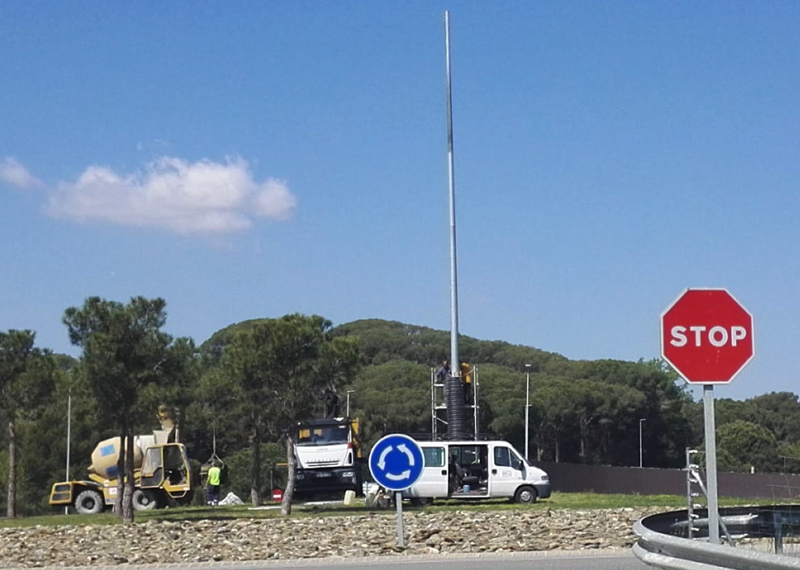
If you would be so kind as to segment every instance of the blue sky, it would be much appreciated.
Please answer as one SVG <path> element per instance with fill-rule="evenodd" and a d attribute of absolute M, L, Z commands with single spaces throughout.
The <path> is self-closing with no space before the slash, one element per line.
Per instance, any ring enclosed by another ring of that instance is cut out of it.
<path fill-rule="evenodd" d="M 449 329 L 449 258 L 443 13 L 450 9 L 458 237 L 460 331 L 472 337 L 528 345 L 577 359 L 647 359 L 659 356 L 659 315 L 685 287 L 725 287 L 755 315 L 757 357 L 730 385 L 716 387 L 716 397 L 744 398 L 772 391 L 797 391 L 796 346 L 800 337 L 800 229 L 796 221 L 800 207 L 800 4 L 795 2 L 437 2 L 344 2 L 5 2 L 0 5 L 0 202 L 3 218 L 0 246 L 0 329 L 33 328 L 39 345 L 75 355 L 61 320 L 64 310 L 93 295 L 124 302 L 132 296 L 164 297 L 168 303 L 167 332 L 201 342 L 220 328 L 242 320 L 296 312 L 320 314 L 338 324 L 367 317 Z"/>

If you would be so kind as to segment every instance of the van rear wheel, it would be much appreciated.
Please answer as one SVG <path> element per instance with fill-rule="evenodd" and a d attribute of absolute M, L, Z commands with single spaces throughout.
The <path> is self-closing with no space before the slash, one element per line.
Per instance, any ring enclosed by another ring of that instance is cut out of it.
<path fill-rule="evenodd" d="M 528 486 L 522 486 L 517 489 L 514 498 L 515 502 L 521 504 L 532 504 L 536 502 L 537 496 L 536 490 L 532 487 Z"/>

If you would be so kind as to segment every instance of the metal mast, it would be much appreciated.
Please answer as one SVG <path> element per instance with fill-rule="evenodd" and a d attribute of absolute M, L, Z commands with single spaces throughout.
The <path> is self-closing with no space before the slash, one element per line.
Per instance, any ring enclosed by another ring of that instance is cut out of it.
<path fill-rule="evenodd" d="M 455 200 L 452 102 L 449 11 L 445 11 L 446 82 L 447 92 L 447 136 L 450 222 L 450 270 L 451 292 L 451 342 L 450 375 L 446 380 L 446 400 L 448 428 L 448 440 L 467 439 L 466 425 L 467 421 L 464 397 L 464 386 L 462 382 L 458 349 L 458 309 L 457 276 L 456 227 Z"/>
<path fill-rule="evenodd" d="M 450 34 L 449 11 L 445 11 L 446 76 L 447 102 L 447 140 L 449 195 L 450 229 L 450 289 L 451 305 L 450 309 L 451 323 L 451 355 L 450 360 L 451 374 L 460 378 L 458 347 L 458 309 L 457 276 L 456 229 L 453 137 L 452 109 L 451 67 L 450 58 Z"/>

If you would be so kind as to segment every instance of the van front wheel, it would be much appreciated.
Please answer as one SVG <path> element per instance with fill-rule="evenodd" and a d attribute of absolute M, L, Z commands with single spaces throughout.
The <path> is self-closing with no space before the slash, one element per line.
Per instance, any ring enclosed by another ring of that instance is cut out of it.
<path fill-rule="evenodd" d="M 517 489 L 514 498 L 516 503 L 523 504 L 532 504 L 536 502 L 537 494 L 534 488 L 527 486 L 522 486 Z"/>

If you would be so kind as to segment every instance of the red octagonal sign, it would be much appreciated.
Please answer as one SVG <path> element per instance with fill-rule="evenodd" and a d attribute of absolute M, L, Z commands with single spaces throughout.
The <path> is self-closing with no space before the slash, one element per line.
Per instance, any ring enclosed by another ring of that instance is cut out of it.
<path fill-rule="evenodd" d="M 661 335 L 662 357 L 690 383 L 714 384 L 729 383 L 754 356 L 754 332 L 752 315 L 725 289 L 687 289 L 661 314 Z"/>

